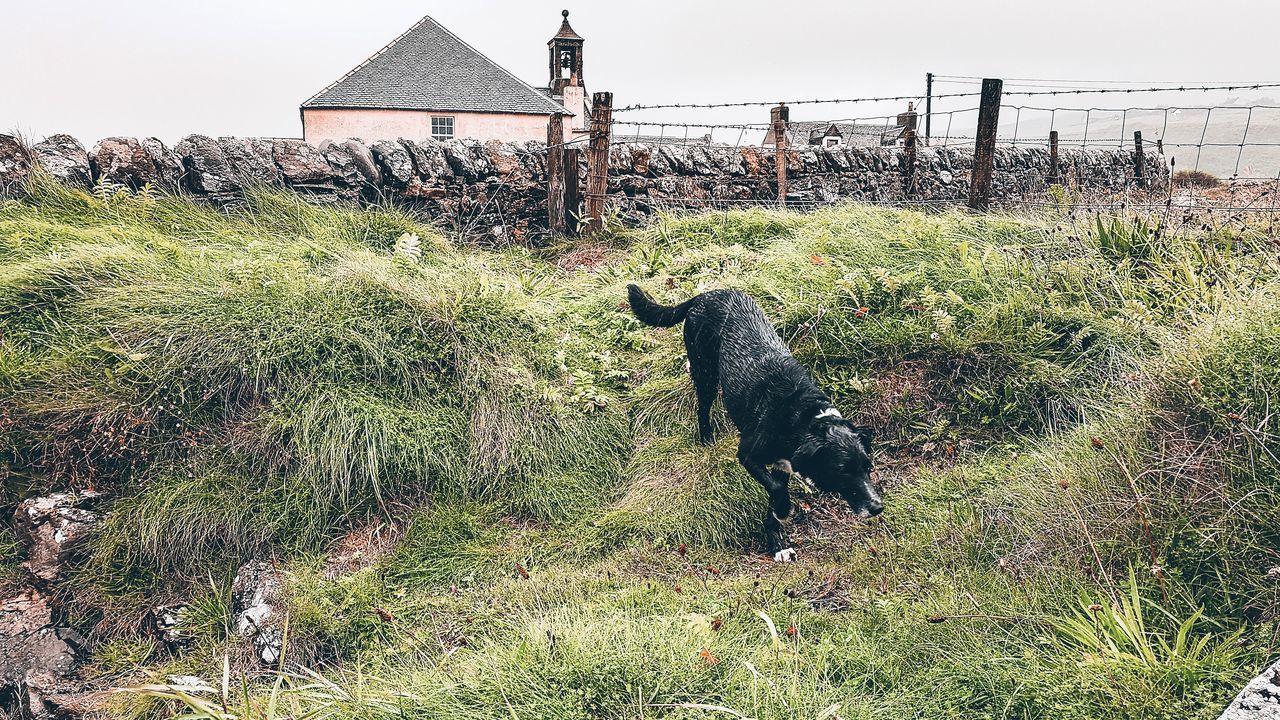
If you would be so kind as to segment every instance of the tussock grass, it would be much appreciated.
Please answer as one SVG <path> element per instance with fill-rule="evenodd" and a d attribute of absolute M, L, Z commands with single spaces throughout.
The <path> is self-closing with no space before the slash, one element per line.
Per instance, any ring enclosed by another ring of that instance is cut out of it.
<path fill-rule="evenodd" d="M 99 623 L 98 667 L 110 672 L 219 674 L 222 656 L 239 671 L 247 668 L 227 634 L 226 584 L 239 561 L 273 555 L 289 573 L 290 651 L 271 700 L 290 716 L 375 717 L 760 717 L 1206 717 L 1273 648 L 1277 607 L 1277 423 L 1270 396 L 1279 384 L 1276 266 L 1264 239 L 1246 227 L 1186 235 L 1129 217 L 1070 224 L 1058 218 L 923 213 L 848 205 L 803 215 L 765 210 L 669 217 L 610 239 L 616 248 L 597 269 L 561 270 L 544 254 L 459 247 L 397 210 L 315 207 L 290 196 L 258 193 L 229 215 L 146 191 L 70 191 L 37 179 L 29 200 L 0 204 L 0 443 L 8 502 L 37 488 L 94 484 L 116 495 L 73 583 L 85 624 Z M 796 533 L 803 563 L 775 567 L 757 552 L 764 495 L 736 464 L 731 432 L 706 449 L 694 444 L 693 404 L 679 332 L 642 328 L 620 303 L 633 280 L 669 302 L 715 286 L 748 290 L 846 414 L 879 427 L 882 466 L 894 476 L 886 515 L 864 524 L 817 498 Z M 123 621 L 159 597 L 193 597 L 193 650 L 174 659 L 131 637 Z M 327 573 L 323 548 L 351 526 L 377 519 L 405 525 L 395 549 L 351 575 Z M 149 691 L 119 699 L 122 718 L 173 712 L 172 695 Z M 253 683 L 227 698 L 229 713 L 262 706 Z"/>

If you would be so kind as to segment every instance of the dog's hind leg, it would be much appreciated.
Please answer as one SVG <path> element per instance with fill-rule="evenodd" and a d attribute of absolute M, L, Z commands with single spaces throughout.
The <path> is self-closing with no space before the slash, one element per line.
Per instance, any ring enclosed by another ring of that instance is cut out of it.
<path fill-rule="evenodd" d="M 714 364 L 708 363 L 705 359 L 697 360 L 691 354 L 690 359 L 690 372 L 695 388 L 697 400 L 697 415 L 699 431 L 699 442 L 704 445 L 712 443 L 713 433 L 710 417 L 712 406 L 717 395 L 719 382 L 718 369 Z"/>
<path fill-rule="evenodd" d="M 788 562 L 795 559 L 795 550 L 789 546 L 785 525 L 790 521 L 792 510 L 789 489 L 789 475 L 781 470 L 768 470 L 763 463 L 752 457 L 750 451 L 746 449 L 749 445 L 744 438 L 738 452 L 738 459 L 750 475 L 763 485 L 768 494 L 768 506 L 763 521 L 766 544 L 775 561 Z"/>

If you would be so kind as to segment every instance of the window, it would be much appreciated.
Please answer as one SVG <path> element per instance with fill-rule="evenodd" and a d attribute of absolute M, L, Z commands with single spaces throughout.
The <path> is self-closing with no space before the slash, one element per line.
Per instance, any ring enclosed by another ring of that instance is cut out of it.
<path fill-rule="evenodd" d="M 431 134 L 433 139 L 440 140 L 446 140 L 454 138 L 454 118 L 433 116 L 431 119 Z"/>
<path fill-rule="evenodd" d="M 834 137 L 825 137 L 825 147 L 831 148 L 834 147 L 838 147 L 842 144 L 840 138 Z"/>

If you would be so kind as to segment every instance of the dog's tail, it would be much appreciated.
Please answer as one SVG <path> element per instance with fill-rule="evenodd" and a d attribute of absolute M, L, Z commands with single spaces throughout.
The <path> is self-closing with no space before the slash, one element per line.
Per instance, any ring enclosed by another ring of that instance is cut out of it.
<path fill-rule="evenodd" d="M 660 327 L 670 327 L 684 321 L 689 309 L 698 298 L 698 295 L 676 306 L 667 306 L 654 302 L 638 285 L 630 284 L 628 288 L 629 302 L 633 312 L 640 321 L 648 325 Z"/>

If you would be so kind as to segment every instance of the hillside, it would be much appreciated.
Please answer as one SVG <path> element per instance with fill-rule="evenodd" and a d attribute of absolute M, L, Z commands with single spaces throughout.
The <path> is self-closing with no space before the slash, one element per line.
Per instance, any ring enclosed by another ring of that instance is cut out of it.
<path fill-rule="evenodd" d="M 84 636 L 83 682 L 133 689 L 93 697 L 110 717 L 471 718 L 1212 718 L 1276 650 L 1280 509 L 1273 389 L 1280 387 L 1280 294 L 1274 242 L 1246 226 L 1159 229 L 1142 221 L 917 212 L 849 205 L 803 214 L 758 210 L 669 218 L 592 243 L 537 251 L 464 247 L 394 210 L 325 208 L 262 192 L 233 214 L 150 193 L 72 191 L 36 179 L 29 200 L 0 202 L 0 459 L 6 507 L 69 488 L 95 519 L 52 576 L 34 579 L 22 522 L 5 532 L 8 592 L 33 583 L 58 606 L 54 619 Z M 803 495 L 796 564 L 771 563 L 758 533 L 765 497 L 737 464 L 731 428 L 710 448 L 698 447 L 679 331 L 641 328 L 622 302 L 631 281 L 669 302 L 715 286 L 749 291 L 846 415 L 877 428 L 877 474 L 888 510 L 862 522 L 829 498 Z"/>

